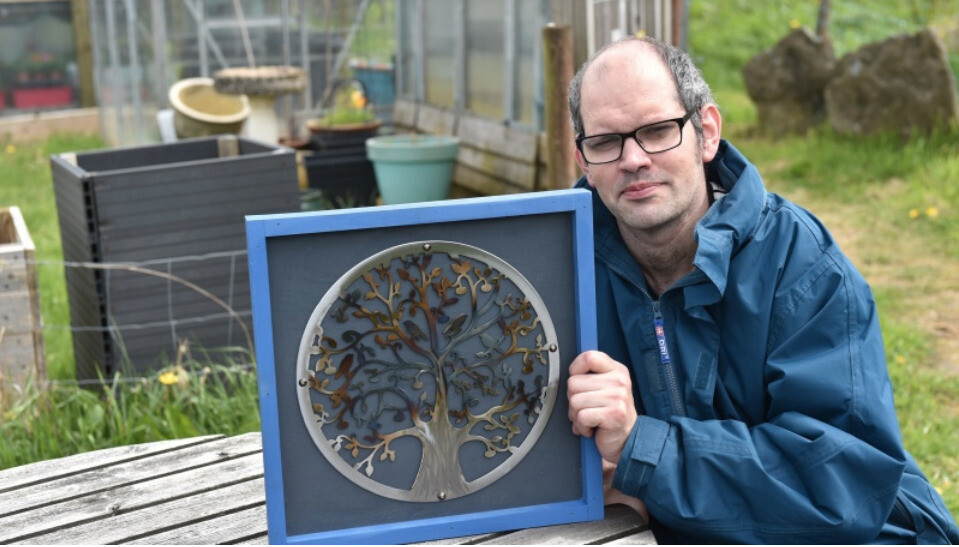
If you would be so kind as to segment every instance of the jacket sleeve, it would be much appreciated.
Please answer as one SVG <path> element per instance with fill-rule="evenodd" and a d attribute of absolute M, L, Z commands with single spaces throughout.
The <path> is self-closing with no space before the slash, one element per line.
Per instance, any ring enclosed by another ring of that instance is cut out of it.
<path fill-rule="evenodd" d="M 863 543 L 875 539 L 892 509 L 906 461 L 899 432 L 875 306 L 867 284 L 836 250 L 834 255 L 827 252 L 794 283 L 777 295 L 778 316 L 773 316 L 765 361 L 760 368 L 754 364 L 728 363 L 743 370 L 763 370 L 766 403 L 763 422 L 751 425 L 735 420 L 698 420 L 676 416 L 665 421 L 641 415 L 628 440 L 614 478 L 614 486 L 643 500 L 653 518 L 694 541 L 746 543 Z"/>

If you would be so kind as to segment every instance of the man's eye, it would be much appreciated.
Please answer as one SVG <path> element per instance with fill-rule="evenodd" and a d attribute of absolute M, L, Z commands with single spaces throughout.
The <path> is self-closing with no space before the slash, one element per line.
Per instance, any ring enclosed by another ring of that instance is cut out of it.
<path fill-rule="evenodd" d="M 619 136 L 602 136 L 594 138 L 588 140 L 587 145 L 594 150 L 603 150 L 612 149 L 618 147 L 620 140 Z"/>
<path fill-rule="evenodd" d="M 670 133 L 675 127 L 673 124 L 659 124 L 641 129 L 638 133 L 641 139 L 644 138 L 660 138 Z"/>

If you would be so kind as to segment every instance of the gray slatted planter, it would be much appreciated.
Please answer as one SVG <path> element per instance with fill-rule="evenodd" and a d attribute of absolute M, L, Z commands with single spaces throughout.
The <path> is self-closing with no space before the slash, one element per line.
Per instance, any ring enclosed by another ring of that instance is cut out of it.
<path fill-rule="evenodd" d="M 194 358 L 205 352 L 213 362 L 247 358 L 248 341 L 244 329 L 250 326 L 250 301 L 244 223 L 244 215 L 299 211 L 299 194 L 294 151 L 233 136 L 186 139 L 173 143 L 50 156 L 62 240 L 78 379 L 108 379 L 116 372 L 143 373 L 171 363 L 182 340 L 187 342 Z M 75 267 L 68 263 L 93 263 L 96 267 Z"/>

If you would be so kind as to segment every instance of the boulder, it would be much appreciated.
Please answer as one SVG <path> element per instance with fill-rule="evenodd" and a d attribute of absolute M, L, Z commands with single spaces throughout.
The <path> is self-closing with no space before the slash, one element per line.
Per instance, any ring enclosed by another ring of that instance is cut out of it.
<path fill-rule="evenodd" d="M 896 36 L 880 42 L 869 44 L 843 57 L 836 66 L 836 73 L 825 89 L 825 100 L 828 116 L 836 131 L 843 134 L 866 135 L 884 132 L 897 132 L 906 137 L 915 132 L 924 133 L 959 119 L 955 79 L 948 62 L 945 46 L 932 30 L 926 29 L 915 34 Z"/>
<path fill-rule="evenodd" d="M 836 61 L 831 41 L 817 36 L 807 28 L 801 27 L 792 31 L 771 48 L 757 55 L 747 63 L 743 70 L 744 83 L 747 91 L 757 108 L 758 120 L 761 131 L 766 134 L 802 133 L 826 120 L 823 92 L 831 77 Z"/>

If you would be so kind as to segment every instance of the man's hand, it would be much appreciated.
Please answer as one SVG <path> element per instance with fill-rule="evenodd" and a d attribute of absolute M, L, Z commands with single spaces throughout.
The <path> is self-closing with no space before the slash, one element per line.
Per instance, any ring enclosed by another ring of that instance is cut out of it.
<path fill-rule="evenodd" d="M 637 413 L 633 399 L 630 376 L 627 368 L 604 353 L 596 351 L 588 351 L 579 355 L 569 367 L 570 377 L 568 381 L 569 415 L 575 434 L 590 437 L 594 436 L 599 451 L 605 461 L 614 465 L 618 463 L 625 443 L 637 419 Z"/>

